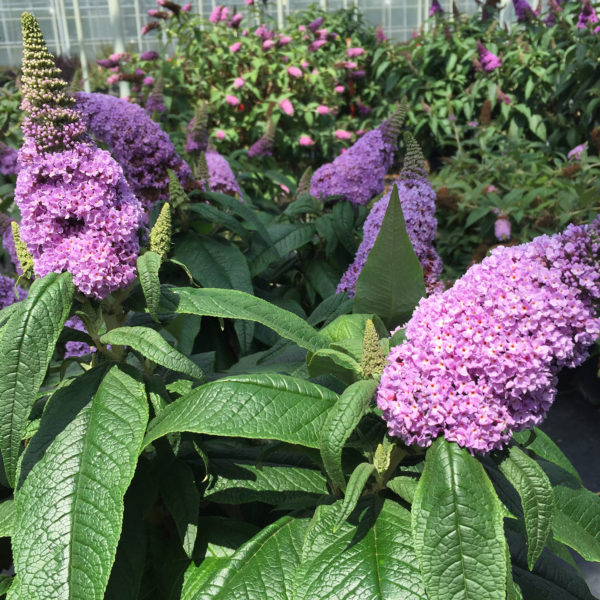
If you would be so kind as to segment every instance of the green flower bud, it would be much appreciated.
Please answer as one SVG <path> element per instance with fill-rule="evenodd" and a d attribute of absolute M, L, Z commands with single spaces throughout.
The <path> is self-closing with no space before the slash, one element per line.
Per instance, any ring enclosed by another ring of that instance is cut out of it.
<path fill-rule="evenodd" d="M 25 243 L 20 239 L 19 225 L 16 221 L 12 221 L 11 224 L 16 253 L 21 268 L 23 272 L 23 277 L 27 279 L 33 279 L 34 267 L 33 258 L 28 251 Z"/>
<path fill-rule="evenodd" d="M 166 202 L 162 207 L 158 218 L 150 233 L 149 245 L 149 249 L 158 254 L 163 261 L 168 254 L 171 244 L 172 226 L 171 219 L 170 204 Z"/>
<path fill-rule="evenodd" d="M 381 374 L 386 363 L 386 357 L 381 347 L 380 340 L 372 320 L 368 319 L 366 323 L 363 341 L 363 346 L 361 362 L 360 366 L 362 371 L 363 377 L 379 377 Z"/>

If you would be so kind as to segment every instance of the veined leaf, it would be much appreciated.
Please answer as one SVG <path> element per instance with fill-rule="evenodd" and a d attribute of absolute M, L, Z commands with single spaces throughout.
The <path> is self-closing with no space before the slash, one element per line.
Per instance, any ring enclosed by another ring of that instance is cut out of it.
<path fill-rule="evenodd" d="M 517 447 L 513 446 L 509 451 L 508 457 L 499 464 L 500 469 L 511 484 L 515 487 L 521 499 L 528 539 L 528 552 L 527 557 L 529 569 L 532 570 L 535 563 L 544 548 L 552 523 L 552 519 L 554 512 L 554 495 L 550 481 L 540 466 Z"/>
<path fill-rule="evenodd" d="M 96 370 L 86 373 L 55 393 L 43 414 L 40 428 L 27 447 L 21 466 L 22 483 L 15 495 L 15 526 L 13 540 L 16 580 L 9 593 L 10 600 L 44 600 L 69 599 L 102 600 L 121 532 L 124 494 L 133 476 L 148 417 L 148 406 L 143 385 L 114 366 L 105 376 L 95 392 L 100 372 Z"/>
<path fill-rule="evenodd" d="M 14 512 L 14 499 L 7 499 L 0 503 L 0 537 L 11 537 L 13 532 Z"/>
<path fill-rule="evenodd" d="M 71 274 L 67 273 L 58 274 L 52 273 L 34 282 L 27 297 L 12 314 L 4 329 L 0 346 L 0 414 L 4 415 L 0 423 L 0 448 L 9 484 L 14 485 L 19 451 L 23 434 L 32 408 L 43 381 L 58 338 L 69 313 L 74 291 Z"/>
<path fill-rule="evenodd" d="M 418 479 L 405 475 L 401 475 L 390 479 L 385 486 L 388 488 L 408 503 L 412 504 L 418 483 Z"/>
<path fill-rule="evenodd" d="M 160 302 L 160 288 L 159 271 L 161 263 L 161 259 L 159 255 L 152 251 L 148 251 L 137 258 L 137 269 L 140 282 L 145 298 L 149 313 L 154 320 L 158 321 L 157 315 Z"/>
<path fill-rule="evenodd" d="M 329 410 L 338 398 L 336 394 L 328 389 L 301 379 L 275 374 L 258 374 L 252 375 L 228 377 L 199 387 L 169 405 L 150 423 L 145 445 L 168 433 L 185 431 L 230 437 L 264 438 L 289 442 L 315 448 L 319 448 L 319 434 Z"/>
<path fill-rule="evenodd" d="M 278 307 L 266 301 L 241 291 L 209 288 L 200 289 L 180 288 L 174 288 L 168 302 L 173 305 L 173 312 L 212 316 L 225 318 L 244 319 L 260 323 L 270 328 L 283 337 L 293 341 L 301 347 L 314 351 L 326 345 L 317 331 L 303 319 L 291 312 Z"/>
<path fill-rule="evenodd" d="M 415 549 L 418 556 L 425 586 L 429 595 L 436 600 L 455 600 L 459 598 L 476 598 L 480 600 L 505 600 L 506 591 L 507 566 L 505 559 L 505 544 L 501 504 L 481 464 L 463 448 L 440 437 L 427 451 L 424 471 L 419 481 L 412 506 L 412 526 Z"/>
<path fill-rule="evenodd" d="M 101 337 L 101 341 L 105 344 L 128 346 L 139 352 L 145 357 L 157 364 L 177 372 L 181 372 L 197 379 L 204 380 L 204 374 L 200 368 L 188 358 L 170 345 L 157 331 L 146 327 L 133 326 L 116 328 L 106 333 Z"/>
<path fill-rule="evenodd" d="M 334 525 L 334 532 L 338 530 L 340 526 L 352 512 L 356 506 L 366 484 L 369 478 L 375 472 L 375 466 L 370 463 L 360 463 L 354 470 L 350 477 L 348 484 L 338 517 Z"/>
<path fill-rule="evenodd" d="M 390 330 L 406 322 L 410 317 L 416 305 L 425 294 L 425 287 L 422 268 L 408 236 L 396 185 L 394 186 L 380 231 L 357 280 L 353 309 L 354 313 L 375 313 L 381 317 Z"/>
<path fill-rule="evenodd" d="M 320 452 L 326 472 L 336 486 L 345 491 L 346 484 L 345 477 L 342 470 L 341 459 L 343 447 L 365 413 L 377 387 L 377 382 L 373 380 L 361 380 L 351 385 L 341 394 L 338 401 L 331 409 L 320 435 Z"/>
<path fill-rule="evenodd" d="M 318 350 L 307 358 L 307 365 L 309 373 L 311 377 L 316 377 L 320 375 L 331 375 L 348 385 L 360 377 L 360 364 L 353 358 L 344 352 L 328 348 Z"/>

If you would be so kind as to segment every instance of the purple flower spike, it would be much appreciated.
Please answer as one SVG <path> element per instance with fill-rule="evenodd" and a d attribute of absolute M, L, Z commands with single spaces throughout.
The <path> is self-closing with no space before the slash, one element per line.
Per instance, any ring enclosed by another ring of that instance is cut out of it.
<path fill-rule="evenodd" d="M 579 29 L 586 29 L 590 25 L 594 24 L 598 22 L 598 18 L 590 0 L 582 0 L 582 6 L 581 11 L 578 18 L 577 27 Z M 594 33 L 597 33 L 598 28 L 594 29 Z"/>
<path fill-rule="evenodd" d="M 432 0 L 432 2 L 429 11 L 429 15 L 430 17 L 436 14 L 438 14 L 443 15 L 444 11 L 438 0 Z"/>
<path fill-rule="evenodd" d="M 427 287 L 430 292 L 439 287 L 438 280 L 442 270 L 441 260 L 432 246 L 438 224 L 435 215 L 435 193 L 426 176 L 422 151 L 414 139 L 410 135 L 404 166 L 396 183 L 408 234 L 416 254 L 423 268 Z M 392 191 L 392 189 L 373 205 L 363 227 L 363 239 L 358 249 L 355 259 L 343 276 L 337 288 L 338 293 L 347 291 L 350 298 L 354 296 L 357 279 L 375 242 L 384 218 Z"/>
<path fill-rule="evenodd" d="M 429 446 L 439 435 L 475 452 L 488 452 L 508 444 L 513 433 L 538 425 L 544 418 L 555 397 L 558 370 L 578 365 L 587 357 L 589 345 L 600 335 L 600 319 L 596 314 L 600 298 L 600 271 L 598 260 L 600 249 L 600 217 L 595 222 L 588 226 L 570 226 L 562 233 L 551 236 L 541 236 L 524 245 L 497 248 L 479 264 L 473 266 L 447 291 L 421 300 L 405 328 L 406 342 L 393 348 L 388 356 L 376 399 L 391 433 L 411 445 Z"/>
<path fill-rule="evenodd" d="M 537 12 L 532 9 L 527 0 L 513 0 L 513 3 L 515 14 L 519 23 L 525 22 L 532 18 L 537 17 Z"/>
<path fill-rule="evenodd" d="M 484 71 L 490 72 L 498 68 L 502 65 L 501 59 L 497 56 L 491 52 L 487 50 L 480 40 L 477 40 L 477 48 L 479 56 L 479 60 Z"/>

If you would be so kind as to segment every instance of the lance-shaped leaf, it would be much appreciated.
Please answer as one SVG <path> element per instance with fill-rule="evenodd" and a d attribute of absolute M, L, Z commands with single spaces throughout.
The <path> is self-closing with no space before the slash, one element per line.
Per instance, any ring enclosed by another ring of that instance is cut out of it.
<path fill-rule="evenodd" d="M 463 448 L 440 437 L 432 445 L 427 453 L 425 467 L 416 491 L 412 508 L 412 526 L 415 545 L 427 593 L 435 600 L 455 600 L 459 598 L 476 598 L 480 600 L 505 600 L 507 571 L 502 509 L 492 485 L 480 463 Z"/>
<path fill-rule="evenodd" d="M 129 346 L 153 362 L 171 370 L 183 373 L 197 379 L 204 379 L 204 374 L 200 368 L 188 358 L 171 346 L 157 331 L 141 326 L 134 326 L 130 327 L 122 327 L 109 331 L 101 337 L 101 341 L 105 344 Z"/>
<path fill-rule="evenodd" d="M 16 580 L 9 594 L 10 600 L 44 600 L 69 599 L 102 600 L 109 576 L 121 531 L 124 494 L 133 477 L 148 417 L 148 406 L 143 385 L 117 367 L 113 367 L 105 376 L 95 392 L 99 374 L 97 369 L 77 378 L 54 394 L 43 415 L 40 428 L 27 447 L 21 466 L 21 484 L 15 495 L 15 526 L 13 540 Z"/>
<path fill-rule="evenodd" d="M 0 537 L 11 537 L 13 532 L 14 512 L 14 499 L 9 499 L 3 501 L 0 505 Z"/>
<path fill-rule="evenodd" d="M 0 448 L 9 484 L 14 485 L 17 462 L 21 441 L 31 410 L 43 381 L 58 338 L 70 310 L 74 290 L 71 273 L 50 273 L 45 277 L 34 282 L 27 297 L 12 315 L 4 328 L 0 348 L 0 412 L 3 416 L 0 422 Z"/>
<path fill-rule="evenodd" d="M 241 437 L 278 440 L 315 448 L 319 448 L 319 434 L 329 410 L 338 398 L 337 394 L 323 387 L 298 378 L 275 374 L 256 374 L 229 377 L 198 387 L 169 405 L 150 423 L 145 445 L 168 433 L 183 431 L 231 437 Z"/>
<path fill-rule="evenodd" d="M 341 463 L 341 459 L 343 447 L 365 413 L 377 387 L 377 382 L 373 380 L 363 380 L 355 383 L 348 387 L 341 395 L 337 403 L 332 407 L 321 433 L 320 452 L 326 472 L 337 487 L 343 490 L 347 487 Z"/>
<path fill-rule="evenodd" d="M 160 288 L 159 271 L 161 263 L 161 258 L 156 252 L 148 251 L 137 258 L 137 269 L 140 282 L 144 295 L 149 313 L 155 321 L 159 321 L 157 315 L 160 302 Z"/>
<path fill-rule="evenodd" d="M 340 510 L 338 517 L 334 525 L 334 532 L 338 530 L 340 526 L 352 512 L 356 506 L 368 479 L 375 470 L 375 466 L 370 463 L 361 463 L 356 467 L 351 475 Z"/>
<path fill-rule="evenodd" d="M 353 311 L 359 313 L 375 313 L 381 317 L 390 330 L 406 322 L 410 317 L 416 305 L 425 294 L 425 287 L 422 267 L 414 251 L 407 232 L 396 185 L 394 187 L 379 233 L 357 280 Z"/>
<path fill-rule="evenodd" d="M 315 351 L 326 345 L 318 332 L 303 319 L 291 312 L 276 306 L 264 300 L 241 291 L 211 288 L 198 289 L 182 288 L 173 288 L 165 299 L 173 312 L 237 319 L 241 319 L 258 322 L 272 329 L 281 336 L 294 342 L 303 348 Z"/>
<path fill-rule="evenodd" d="M 528 540 L 528 552 L 527 557 L 529 569 L 531 570 L 542 551 L 551 528 L 554 511 L 554 495 L 550 481 L 540 466 L 518 448 L 514 446 L 510 448 L 508 456 L 500 464 L 500 469 L 505 476 L 518 492 L 521 500 Z"/>

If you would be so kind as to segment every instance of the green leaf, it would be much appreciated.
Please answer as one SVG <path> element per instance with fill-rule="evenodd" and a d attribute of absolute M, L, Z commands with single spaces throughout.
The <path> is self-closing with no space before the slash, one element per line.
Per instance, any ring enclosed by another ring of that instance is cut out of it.
<path fill-rule="evenodd" d="M 554 495 L 550 481 L 540 466 L 518 448 L 514 446 L 509 449 L 507 458 L 501 462 L 499 466 L 501 471 L 518 492 L 521 500 L 528 540 L 528 552 L 527 557 L 529 569 L 532 570 L 545 545 L 551 527 L 554 510 Z"/>
<path fill-rule="evenodd" d="M 118 346 L 129 346 L 153 362 L 173 371 L 180 372 L 200 380 L 204 379 L 204 374 L 200 368 L 188 358 L 174 348 L 155 330 L 140 326 L 115 328 L 101 336 L 102 343 Z"/>
<path fill-rule="evenodd" d="M 502 509 L 492 485 L 480 463 L 463 448 L 440 437 L 432 445 L 427 452 L 424 470 L 417 487 L 412 508 L 412 527 L 415 546 L 428 595 L 437 600 L 453 600 L 457 598 L 476 598 L 480 600 L 505 600 L 507 569 L 504 559 L 505 549 Z"/>
<path fill-rule="evenodd" d="M 412 542 L 410 528 L 410 513 L 396 503 L 388 500 L 384 502 L 373 496 L 361 501 L 354 515 L 334 533 L 333 528 L 340 510 L 339 503 L 329 506 L 319 506 L 304 540 L 301 562 L 295 576 L 293 600 L 356 600 L 360 598 L 372 600 L 426 600 L 427 596 L 423 587 Z"/>
<path fill-rule="evenodd" d="M 373 380 L 365 380 L 354 383 L 343 392 L 334 406 L 330 410 L 320 435 L 320 451 L 325 469 L 332 482 L 340 489 L 345 490 L 346 482 L 341 463 L 342 451 L 346 442 L 367 410 L 370 402 L 377 387 L 377 382 Z"/>
<path fill-rule="evenodd" d="M 354 338 L 359 338 L 362 340 L 364 336 L 366 324 L 368 320 L 372 320 L 379 335 L 383 337 L 388 335 L 388 331 L 384 324 L 378 316 L 371 313 L 369 314 L 356 314 L 342 315 L 338 317 L 321 330 L 322 336 L 326 336 L 330 343 L 337 342 L 342 342 Z"/>
<path fill-rule="evenodd" d="M 370 463 L 361 463 L 355 468 L 350 477 L 341 508 L 334 526 L 333 531 L 337 531 L 342 523 L 345 521 L 355 508 L 369 478 L 375 471 L 375 466 Z"/>
<path fill-rule="evenodd" d="M 386 485 L 389 489 L 399 496 L 408 503 L 412 504 L 418 483 L 418 479 L 405 475 L 400 475 L 388 481 Z"/>
<path fill-rule="evenodd" d="M 138 257 L 137 264 L 138 274 L 148 309 L 149 313 L 154 320 L 158 322 L 158 316 L 157 316 L 160 300 L 160 288 L 159 271 L 161 263 L 161 258 L 156 252 L 148 251 Z"/>
<path fill-rule="evenodd" d="M 582 487 L 579 481 L 569 473 L 560 468 L 549 463 L 542 462 L 542 466 L 549 477 L 554 489 L 555 505 L 555 512 L 552 527 L 555 539 L 572 548 L 588 561 L 600 562 L 600 496 Z"/>
<path fill-rule="evenodd" d="M 331 296 L 322 301 L 315 309 L 308 318 L 307 321 L 310 325 L 315 326 L 321 323 L 327 324 L 343 314 L 344 314 L 352 310 L 352 300 L 348 298 L 347 293 L 339 293 Z"/>
<path fill-rule="evenodd" d="M 309 373 L 311 377 L 317 377 L 320 375 L 331 375 L 348 385 L 360 377 L 360 366 L 357 361 L 343 352 L 333 349 L 321 349 L 307 357 L 307 364 Z"/>
<path fill-rule="evenodd" d="M 299 505 L 306 502 L 313 503 L 320 497 L 328 493 L 325 477 L 318 470 L 266 461 L 261 461 L 260 465 L 256 465 L 254 461 L 238 459 L 214 459 L 210 460 L 210 472 L 213 483 L 204 491 L 204 499 L 219 503 L 232 504 L 241 504 L 251 502 L 262 502 L 275 505 L 283 504 L 287 506 Z"/>
<path fill-rule="evenodd" d="M 564 454 L 548 435 L 538 428 L 534 427 L 532 431 L 523 431 L 513 434 L 514 439 L 528 450 L 545 460 L 557 465 L 571 474 L 581 483 L 581 479 L 575 468 Z"/>
<path fill-rule="evenodd" d="M 258 439 L 273 439 L 315 448 L 319 448 L 319 434 L 329 410 L 338 398 L 335 393 L 325 388 L 301 379 L 275 374 L 257 374 L 253 375 L 229 377 L 198 387 L 168 406 L 150 423 L 145 445 L 168 433 L 184 431 L 229 437 L 244 437 Z"/>
<path fill-rule="evenodd" d="M 19 451 L 23 434 L 32 408 L 43 381 L 57 341 L 70 310 L 74 290 L 71 273 L 58 274 L 51 273 L 41 279 L 36 280 L 29 291 L 28 296 L 11 316 L 3 331 L 2 339 L 0 343 L 0 413 L 3 417 L 0 423 L 0 450 L 9 484 L 14 485 Z"/>
<path fill-rule="evenodd" d="M 190 211 L 194 212 L 199 215 L 204 219 L 209 222 L 222 225 L 241 238 L 245 240 L 249 237 L 249 233 L 239 221 L 233 216 L 216 208 L 216 207 L 201 202 L 190 206 Z"/>
<path fill-rule="evenodd" d="M 357 280 L 353 309 L 354 313 L 374 313 L 381 317 L 390 330 L 406 322 L 410 317 L 416 305 L 425 294 L 425 287 L 422 268 L 408 236 L 396 185 L 394 186 L 380 231 Z"/>
<path fill-rule="evenodd" d="M 13 532 L 14 512 L 14 499 L 9 499 L 3 501 L 0 505 L 0 537 L 11 537 Z"/>
<path fill-rule="evenodd" d="M 237 290 L 253 295 L 254 291 L 248 266 L 245 256 L 235 244 L 226 241 L 193 234 L 189 234 L 178 240 L 173 256 L 187 266 L 195 279 L 205 288 L 219 288 Z M 254 322 L 238 321 L 234 325 L 243 353 L 248 352 L 254 333 Z"/>
<path fill-rule="evenodd" d="M 203 289 L 173 288 L 171 292 L 175 302 L 174 312 L 192 314 L 213 316 L 217 317 L 249 320 L 263 324 L 285 338 L 291 340 L 303 348 L 315 351 L 325 345 L 318 332 L 303 319 L 291 312 L 278 307 L 266 301 L 240 291 L 207 288 Z"/>
<path fill-rule="evenodd" d="M 90 371 L 55 393 L 46 407 L 39 430 L 29 444 L 23 458 L 21 469 L 22 484 L 15 494 L 15 524 L 13 544 L 16 578 L 9 595 L 10 600 L 54 600 L 58 598 L 84 598 L 88 600 L 99 600 L 103 598 L 121 531 L 124 494 L 133 477 L 148 417 L 148 407 L 143 384 L 114 366 L 104 377 L 94 394 L 100 372 Z"/>

